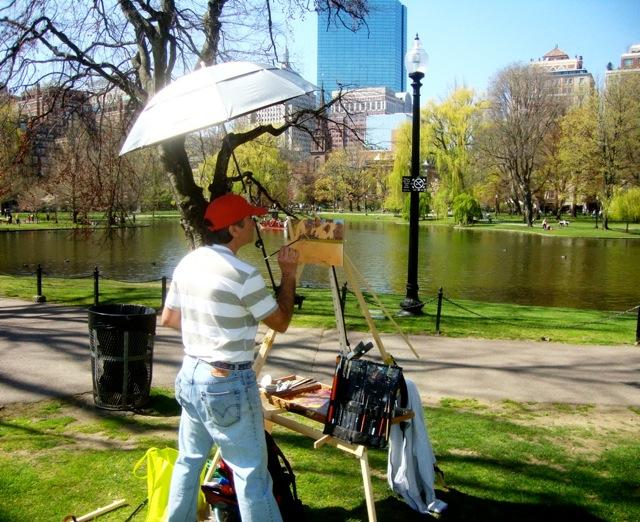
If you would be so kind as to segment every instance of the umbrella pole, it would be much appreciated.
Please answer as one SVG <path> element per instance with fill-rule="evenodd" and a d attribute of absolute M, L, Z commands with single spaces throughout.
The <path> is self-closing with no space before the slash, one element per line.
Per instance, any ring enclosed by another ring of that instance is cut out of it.
<path fill-rule="evenodd" d="M 266 265 L 273 288 L 277 295 L 277 289 L 269 262 L 268 257 L 260 232 L 258 223 L 254 219 L 254 223 L 258 239 L 255 243 L 256 247 L 260 248 Z"/>
<path fill-rule="evenodd" d="M 277 296 L 278 288 L 275 283 L 274 277 L 269 262 L 268 257 L 260 231 L 259 227 L 258 222 L 254 220 L 255 229 L 258 239 L 255 243 L 256 247 L 260 248 L 265 262 L 273 289 Z M 237 172 L 240 177 L 243 188 L 246 192 L 246 188 L 242 179 L 242 173 L 234 151 L 231 152 L 232 156 Z M 223 128 L 226 134 L 226 128 L 223 124 Z"/>

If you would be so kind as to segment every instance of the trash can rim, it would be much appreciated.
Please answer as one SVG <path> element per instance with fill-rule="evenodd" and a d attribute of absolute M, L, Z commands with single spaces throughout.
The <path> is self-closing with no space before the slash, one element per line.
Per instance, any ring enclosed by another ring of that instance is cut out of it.
<path fill-rule="evenodd" d="M 125 317 L 130 316 L 132 317 L 157 315 L 157 311 L 152 307 L 136 304 L 124 304 L 117 303 L 113 304 L 107 304 L 93 305 L 88 307 L 88 311 L 92 314 L 104 316 L 112 316 Z M 117 312 L 114 307 L 137 307 L 141 310 L 137 312 Z M 115 309 L 109 311 L 105 310 L 99 310 L 102 308 L 106 309 L 110 307 Z"/>

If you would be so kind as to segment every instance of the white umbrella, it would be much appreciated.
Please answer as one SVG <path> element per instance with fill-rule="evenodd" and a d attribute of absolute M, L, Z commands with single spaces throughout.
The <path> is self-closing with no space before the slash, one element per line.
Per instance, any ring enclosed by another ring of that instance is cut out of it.
<path fill-rule="evenodd" d="M 174 81 L 153 96 L 137 119 L 128 135 L 120 152 L 121 155 L 136 149 L 158 143 L 167 139 L 215 125 L 314 91 L 316 87 L 291 70 L 245 62 L 226 62 L 197 70 Z"/>

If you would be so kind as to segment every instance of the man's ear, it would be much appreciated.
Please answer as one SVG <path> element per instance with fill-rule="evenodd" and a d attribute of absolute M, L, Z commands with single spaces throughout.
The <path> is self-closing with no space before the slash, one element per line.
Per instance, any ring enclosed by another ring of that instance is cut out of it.
<path fill-rule="evenodd" d="M 229 225 L 228 229 L 229 233 L 233 238 L 237 237 L 239 230 L 237 229 L 241 228 L 234 224 L 230 225 Z"/>

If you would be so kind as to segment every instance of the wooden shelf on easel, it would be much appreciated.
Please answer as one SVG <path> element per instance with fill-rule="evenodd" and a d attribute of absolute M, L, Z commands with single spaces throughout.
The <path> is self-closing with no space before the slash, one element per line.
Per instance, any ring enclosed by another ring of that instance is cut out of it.
<path fill-rule="evenodd" d="M 323 423 L 325 422 L 328 408 L 329 398 L 331 391 L 331 387 L 325 384 L 318 383 L 319 386 L 315 390 L 305 391 L 286 397 L 282 397 L 274 394 L 262 393 L 264 400 L 270 404 L 285 411 L 296 413 L 313 420 Z"/>
<path fill-rule="evenodd" d="M 271 405 L 286 411 L 298 414 L 310 419 L 325 424 L 331 390 L 331 386 L 317 382 L 318 386 L 315 390 L 304 391 L 284 397 L 274 394 L 262 392 L 263 399 Z M 391 424 L 397 424 L 401 422 L 408 421 L 414 417 L 414 412 L 411 410 L 400 409 L 396 408 L 394 416 L 391 420 Z"/>

